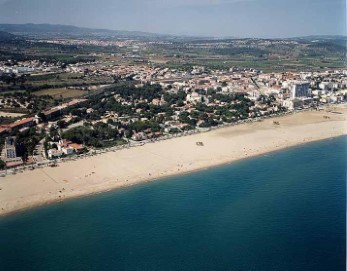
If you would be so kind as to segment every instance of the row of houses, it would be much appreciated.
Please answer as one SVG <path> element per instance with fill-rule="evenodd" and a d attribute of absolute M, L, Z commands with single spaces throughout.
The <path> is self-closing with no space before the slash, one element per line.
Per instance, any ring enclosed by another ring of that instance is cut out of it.
<path fill-rule="evenodd" d="M 33 117 L 29 117 L 9 124 L 6 124 L 0 125 L 0 135 L 5 133 L 10 132 L 17 129 L 20 130 L 24 128 L 31 127 L 37 124 L 37 118 Z"/>
<path fill-rule="evenodd" d="M 47 121 L 48 120 L 53 119 L 61 115 L 64 109 L 66 109 L 66 108 L 80 104 L 88 100 L 86 99 L 74 99 L 69 102 L 65 103 L 64 103 L 58 106 L 52 108 L 42 112 L 45 116 Z"/>
<path fill-rule="evenodd" d="M 9 124 L 6 124 L 0 125 L 0 135 L 6 133 L 10 132 L 14 130 L 19 130 L 27 128 L 32 127 L 39 123 L 40 119 L 37 115 L 34 117 L 30 117 L 19 120 Z M 62 115 L 63 110 L 69 107 L 77 105 L 87 101 L 87 99 L 74 99 L 69 102 L 63 104 L 59 106 L 46 110 L 42 112 L 47 120 L 53 119 L 61 115 Z"/>

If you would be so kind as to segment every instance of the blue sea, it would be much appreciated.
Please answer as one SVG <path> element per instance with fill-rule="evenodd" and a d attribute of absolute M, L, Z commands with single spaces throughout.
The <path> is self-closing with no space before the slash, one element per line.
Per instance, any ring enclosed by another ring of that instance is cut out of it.
<path fill-rule="evenodd" d="M 130 270 L 147 271 L 158 270 L 207 271 L 214 270 L 229 271 L 281 270 L 344 271 L 345 267 L 346 250 L 345 246 L 346 230 L 346 150 L 347 136 L 324 141 L 312 143 L 204 171 L 174 177 L 89 197 L 72 200 L 26 211 L 0 218 L 0 271 L 29 270 Z"/>

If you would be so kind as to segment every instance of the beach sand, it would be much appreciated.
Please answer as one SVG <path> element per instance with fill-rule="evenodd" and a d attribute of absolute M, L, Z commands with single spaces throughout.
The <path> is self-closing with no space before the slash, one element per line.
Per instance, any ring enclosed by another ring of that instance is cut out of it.
<path fill-rule="evenodd" d="M 347 105 L 331 107 L 322 111 L 307 111 L 281 117 L 268 119 L 258 122 L 247 123 L 183 137 L 147 144 L 129 149 L 125 149 L 58 164 L 58 167 L 53 168 L 49 167 L 41 168 L 0 178 L 0 214 L 6 214 L 16 211 L 69 198 L 91 194 L 131 185 L 164 177 L 203 169 L 270 152 L 308 142 L 320 140 L 347 134 Z M 274 125 L 272 121 L 278 121 L 281 125 Z M 203 142 L 203 146 L 198 146 L 195 142 Z"/>

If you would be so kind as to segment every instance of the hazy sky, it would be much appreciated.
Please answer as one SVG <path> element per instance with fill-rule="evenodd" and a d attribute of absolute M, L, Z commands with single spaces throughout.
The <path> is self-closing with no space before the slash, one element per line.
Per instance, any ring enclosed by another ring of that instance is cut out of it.
<path fill-rule="evenodd" d="M 259 37 L 287 37 L 307 35 L 336 34 L 346 35 L 346 0 L 0 0 L 0 23 L 41 23 L 66 24 L 96 28 L 103 28 L 121 30 L 135 30 L 159 33 L 178 34 L 186 34 L 216 36 Z"/>

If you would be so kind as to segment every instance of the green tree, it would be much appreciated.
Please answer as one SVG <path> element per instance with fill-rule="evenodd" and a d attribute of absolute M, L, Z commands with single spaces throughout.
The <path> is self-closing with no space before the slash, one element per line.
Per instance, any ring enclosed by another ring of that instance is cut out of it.
<path fill-rule="evenodd" d="M 4 161 L 0 159 L 0 169 L 3 170 L 6 166 L 5 162 Z"/>

